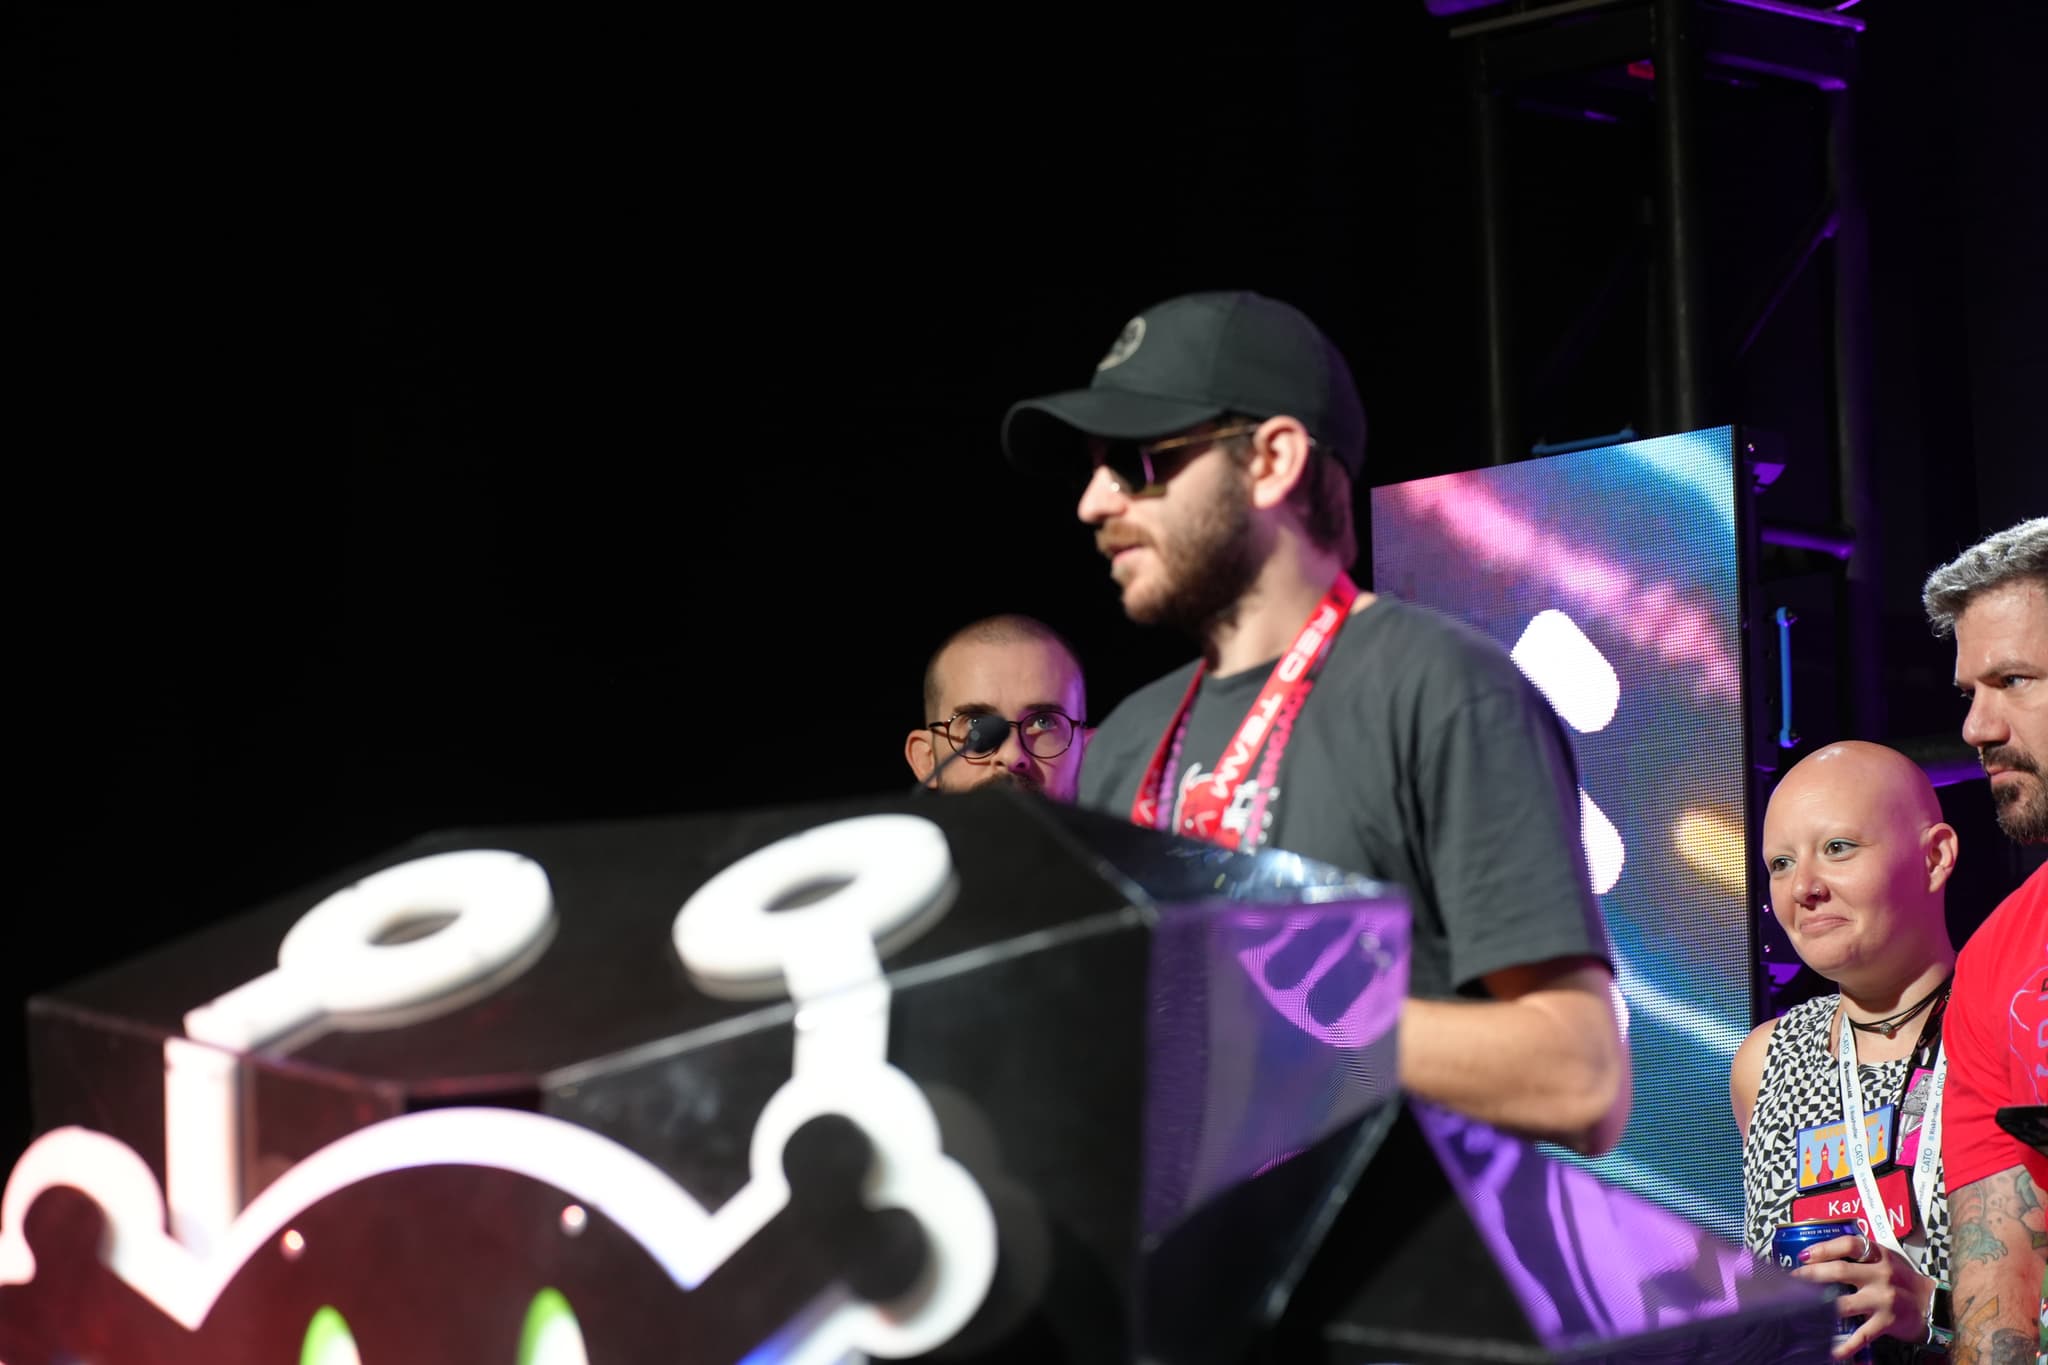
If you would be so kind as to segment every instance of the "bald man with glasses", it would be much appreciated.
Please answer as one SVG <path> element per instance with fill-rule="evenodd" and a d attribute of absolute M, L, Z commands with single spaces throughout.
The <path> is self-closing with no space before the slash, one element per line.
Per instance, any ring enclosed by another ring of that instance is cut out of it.
<path fill-rule="evenodd" d="M 932 655 L 924 679 L 924 723 L 905 738 L 905 758 L 919 781 L 945 791 L 963 791 L 992 782 L 1006 782 L 1060 802 L 1075 799 L 1085 741 L 1086 692 L 1081 666 L 1072 648 L 1050 627 L 1028 616 L 1005 614 L 977 621 L 956 632 Z M 971 741 L 999 726 L 1003 732 L 990 753 Z"/>

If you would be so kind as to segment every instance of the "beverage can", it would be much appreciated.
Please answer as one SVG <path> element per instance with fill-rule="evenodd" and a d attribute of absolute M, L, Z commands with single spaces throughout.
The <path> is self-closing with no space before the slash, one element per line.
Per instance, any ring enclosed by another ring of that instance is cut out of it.
<path fill-rule="evenodd" d="M 1801 1266 L 1804 1253 L 1813 1246 L 1839 1237 L 1865 1235 L 1860 1224 L 1855 1219 L 1807 1221 L 1783 1225 L 1773 1233 L 1770 1253 L 1775 1264 L 1789 1270 Z M 1862 1316 L 1837 1318 L 1833 1343 L 1837 1348 L 1856 1333 L 1865 1320 Z M 1867 1345 L 1848 1359 L 1855 1365 L 1868 1365 L 1873 1357 Z M 1837 1295 L 1845 1290 L 1836 1286 Z"/>

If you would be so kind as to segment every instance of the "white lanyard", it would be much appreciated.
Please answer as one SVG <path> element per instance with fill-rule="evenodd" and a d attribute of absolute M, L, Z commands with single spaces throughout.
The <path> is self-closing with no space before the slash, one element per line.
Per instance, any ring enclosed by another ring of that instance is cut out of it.
<path fill-rule="evenodd" d="M 1926 1271 L 1899 1243 L 1894 1235 L 1872 1171 L 1865 1128 L 1865 1116 L 1853 1037 L 1855 1030 L 1844 1012 L 1840 1016 L 1839 1077 L 1844 1114 L 1848 1157 L 1868 1226 L 1880 1244 L 1906 1258 L 1917 1270 Z M 1945 1043 L 1938 1045 L 1926 1103 L 1909 1196 L 1916 1201 L 1921 1229 L 1930 1229 L 1929 1218 L 1935 1196 L 1935 1168 L 1940 1156 L 1942 1091 L 1946 1072 Z M 1911 1063 L 1909 1059 L 1907 1089 L 1912 1084 Z M 1902 1116 L 1905 1097 L 1902 1093 L 1898 1111 Z"/>

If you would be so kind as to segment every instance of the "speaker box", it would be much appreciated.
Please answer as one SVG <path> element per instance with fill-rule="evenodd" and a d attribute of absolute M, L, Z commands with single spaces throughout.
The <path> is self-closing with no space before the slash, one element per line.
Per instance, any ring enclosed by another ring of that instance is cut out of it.
<path fill-rule="evenodd" d="M 1830 1318 L 1819 1292 L 1519 1141 L 1400 1097 L 1394 1049 L 1409 946 L 1400 892 L 1279 851 L 1238 855 L 1002 790 L 616 822 L 441 832 L 30 1003 L 37 1139 L 11 1178 L 0 1226 L 0 1360 L 670 1362 L 918 1357 L 963 1361 L 1648 1360 L 1681 1344 L 1757 1360 L 1823 1358 Z"/>

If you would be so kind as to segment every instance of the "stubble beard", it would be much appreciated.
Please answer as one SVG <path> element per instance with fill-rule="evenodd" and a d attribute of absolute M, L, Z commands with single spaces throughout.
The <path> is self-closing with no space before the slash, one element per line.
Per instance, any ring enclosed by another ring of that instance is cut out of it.
<path fill-rule="evenodd" d="M 956 778 L 951 770 L 942 779 L 942 786 L 948 791 L 965 792 L 993 784 L 1002 784 L 1043 795 L 1043 785 L 1034 779 L 1014 772 L 1005 766 L 971 767 L 963 760 L 954 767 L 967 770 Z"/>
<path fill-rule="evenodd" d="M 2035 757 L 2014 744 L 2008 743 L 1979 749 L 1979 761 L 1987 770 L 1997 767 L 2025 775 L 2030 781 L 2009 782 L 1993 787 L 1994 814 L 2001 830 L 2016 842 L 2027 844 L 2048 842 L 2048 785 L 2043 782 L 2039 764 Z"/>
<path fill-rule="evenodd" d="M 2022 844 L 2048 843 L 2048 786 L 2044 786 L 2037 768 L 2029 768 L 2032 782 L 2011 782 L 1997 788 L 1994 793 L 1996 819 L 2001 829 L 2008 837 Z"/>
<path fill-rule="evenodd" d="M 1218 487 L 1212 500 L 1191 508 L 1186 522 L 1165 539 L 1153 541 L 1165 585 L 1153 598 L 1126 599 L 1126 614 L 1141 624 L 1171 626 L 1202 640 L 1210 631 L 1233 622 L 1245 595 L 1257 577 L 1260 561 L 1248 501 L 1237 486 L 1227 483 Z"/>

